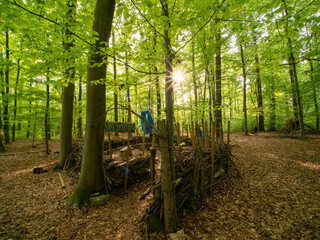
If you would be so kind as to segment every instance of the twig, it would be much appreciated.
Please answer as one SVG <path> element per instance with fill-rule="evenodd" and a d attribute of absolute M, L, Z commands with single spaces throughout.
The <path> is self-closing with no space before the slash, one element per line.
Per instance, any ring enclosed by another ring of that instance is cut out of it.
<path fill-rule="evenodd" d="M 60 172 L 58 173 L 59 177 L 62 187 L 63 188 L 65 188 L 66 187 L 61 174 Z"/>

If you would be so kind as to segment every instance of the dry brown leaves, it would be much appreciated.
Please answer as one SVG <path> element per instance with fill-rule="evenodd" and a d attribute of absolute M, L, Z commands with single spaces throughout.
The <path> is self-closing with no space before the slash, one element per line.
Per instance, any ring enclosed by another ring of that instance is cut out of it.
<path fill-rule="evenodd" d="M 202 209 L 195 213 L 184 211 L 180 227 L 192 239 L 320 239 L 320 136 L 312 136 L 306 141 L 295 139 L 277 138 L 276 135 L 266 133 L 245 137 L 239 134 L 232 135 L 233 154 L 236 158 L 235 163 L 242 175 L 242 180 L 237 177 L 235 171 L 231 169 L 230 176 L 215 189 L 211 197 L 206 198 Z M 147 189 L 146 183 L 137 184 L 130 187 L 126 195 L 121 189 L 112 193 L 110 202 L 106 206 L 97 208 L 89 206 L 85 206 L 80 209 L 67 206 L 64 201 L 72 192 L 77 182 L 77 178 L 72 178 L 70 184 L 63 174 L 67 187 L 62 189 L 57 172 L 52 170 L 58 159 L 58 145 L 57 141 L 51 141 L 50 145 L 53 153 L 47 157 L 44 152 L 32 153 L 26 152 L 44 150 L 45 146 L 39 141 L 34 149 L 31 142 L 17 142 L 8 147 L 10 153 L 18 152 L 23 154 L 0 156 L 0 239 L 146 239 L 146 235 L 140 231 L 139 218 L 145 210 L 148 200 L 141 201 L 137 198 Z M 33 167 L 42 167 L 50 172 L 37 175 L 32 173 Z M 149 239 L 164 239 L 164 234 L 149 234 Z"/>

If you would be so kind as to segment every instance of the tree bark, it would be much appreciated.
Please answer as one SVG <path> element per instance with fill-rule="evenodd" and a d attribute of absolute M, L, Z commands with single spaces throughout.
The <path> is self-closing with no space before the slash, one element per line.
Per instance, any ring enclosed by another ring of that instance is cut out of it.
<path fill-rule="evenodd" d="M 247 114 L 246 97 L 246 77 L 245 64 L 244 59 L 243 48 L 242 44 L 240 44 L 241 58 L 242 63 L 243 77 L 243 104 L 244 122 L 244 135 L 248 135 L 247 118 Z"/>
<path fill-rule="evenodd" d="M 198 97 L 197 86 L 195 68 L 195 54 L 194 45 L 194 41 L 192 41 L 192 76 L 193 80 L 194 94 L 194 108 L 195 106 L 194 113 L 194 119 L 191 120 L 197 122 L 198 118 Z"/>
<path fill-rule="evenodd" d="M 317 99 L 317 94 L 316 81 L 314 77 L 314 71 L 313 64 L 311 60 L 309 60 L 310 70 L 310 78 L 312 85 L 312 89 L 314 105 L 315 109 L 316 117 L 316 132 L 319 133 L 319 111 Z"/>
<path fill-rule="evenodd" d="M 1 110 L 0 109 L 0 151 L 1 152 L 5 152 L 6 150 L 5 146 L 3 142 L 3 129 L 2 118 L 2 114 Z M 0 82 L 3 87 L 4 85 L 4 79 L 3 77 L 4 73 L 2 69 L 0 69 L 0 81 L 2 82 Z M 3 99 L 5 94 L 4 92 L 4 88 L 1 88 L 1 89 L 2 101 Z M 0 60 L 2 60 L 2 55 L 0 55 Z M 0 108 L 1 109 L 3 109 L 2 108 L 2 104 L 1 103 Z"/>
<path fill-rule="evenodd" d="M 26 138 L 29 139 L 30 135 L 31 121 L 31 117 L 32 109 L 31 111 L 32 105 L 32 103 L 30 99 L 29 101 L 29 111 L 28 122 L 27 131 Z M 32 82 L 30 82 L 30 90 L 32 87 Z"/>
<path fill-rule="evenodd" d="M 285 23 L 285 30 L 284 28 L 286 38 L 287 40 L 287 44 L 289 51 L 288 57 L 289 71 L 292 86 L 293 96 L 294 118 L 299 120 L 300 136 L 301 138 L 305 138 L 305 132 L 303 118 L 303 106 L 301 102 L 300 92 L 298 79 L 295 59 L 293 51 L 292 43 L 291 39 L 289 35 L 288 16 L 287 5 L 285 0 L 281 0 L 284 6 L 285 16 L 286 16 Z M 294 100 L 295 102 L 296 100 L 296 108 L 295 105 Z"/>
<path fill-rule="evenodd" d="M 78 185 L 72 196 L 68 199 L 68 203 L 74 205 L 78 205 L 89 202 L 90 194 L 98 192 L 101 193 L 106 193 L 105 178 L 102 164 L 103 156 L 104 132 L 105 121 L 106 101 L 106 88 L 104 80 L 106 77 L 106 70 L 105 55 L 96 49 L 106 48 L 109 41 L 115 5 L 115 0 L 97 0 L 95 8 L 94 20 L 92 29 L 97 32 L 99 36 L 95 43 L 95 48 L 91 48 L 91 54 L 89 57 L 89 66 L 87 74 L 86 126 L 81 172 Z M 100 80 L 99 84 L 93 84 L 91 83 Z"/>
<path fill-rule="evenodd" d="M 270 85 L 271 98 L 271 102 L 270 109 L 271 110 L 270 117 L 270 131 L 276 131 L 276 106 L 275 89 L 274 78 L 272 77 Z"/>
<path fill-rule="evenodd" d="M 19 80 L 20 74 L 20 57 L 17 62 L 17 74 L 15 86 L 14 93 L 14 107 L 13 118 L 12 135 L 12 142 L 15 142 L 16 125 L 17 106 L 17 92 Z"/>
<path fill-rule="evenodd" d="M 50 101 L 50 97 L 49 76 L 49 68 L 48 71 L 46 75 L 46 101 L 45 118 L 45 138 L 46 150 L 46 154 L 48 155 L 50 154 L 49 147 L 49 127 L 49 113 Z"/>
<path fill-rule="evenodd" d="M 173 137 L 174 123 L 173 124 L 174 119 L 173 106 L 174 103 L 173 80 L 172 55 L 170 47 L 170 42 L 169 33 L 170 27 L 169 16 L 169 12 L 167 0 L 161 0 L 162 6 L 162 15 L 167 17 L 165 21 L 164 32 L 165 63 L 166 71 L 165 89 L 166 109 L 166 120 L 168 156 L 164 156 L 164 159 L 162 159 L 162 174 L 163 172 L 162 186 L 166 188 L 163 189 L 165 228 L 166 232 L 170 233 L 175 232 L 177 219 L 176 218 L 176 210 L 175 187 L 173 183 L 176 177 L 175 174 L 174 151 L 174 141 Z"/>
<path fill-rule="evenodd" d="M 75 72 L 75 59 L 72 55 L 71 51 L 74 46 L 74 40 L 70 37 L 72 37 L 70 30 L 70 23 L 74 22 L 75 8 L 76 4 L 74 0 L 70 0 L 72 1 L 67 1 L 67 6 L 69 9 L 66 14 L 66 24 L 65 35 L 66 39 L 64 43 L 64 50 L 67 55 L 66 59 L 66 63 L 67 67 L 65 71 L 65 75 L 66 81 L 67 86 L 64 86 L 62 90 L 62 106 L 60 126 L 60 154 L 59 159 L 58 168 L 63 169 L 66 160 L 72 153 L 72 140 L 73 118 L 74 92 L 75 88 L 74 84 Z"/>
<path fill-rule="evenodd" d="M 221 72 L 221 36 L 220 29 L 217 29 L 215 37 L 216 39 L 216 58 L 215 56 L 216 64 L 216 68 L 215 95 L 216 93 L 215 102 L 215 120 L 217 125 L 216 126 L 216 137 L 219 138 L 223 139 L 222 120 L 222 112 L 221 105 L 222 101 L 221 82 L 222 75 Z M 216 20 L 216 25 L 218 25 L 219 21 L 220 20 Z"/>
<path fill-rule="evenodd" d="M 261 84 L 260 71 L 260 67 L 259 56 L 257 53 L 255 56 L 256 70 L 255 69 L 256 73 L 257 93 L 257 97 L 258 109 L 259 122 L 258 127 L 259 131 L 265 131 L 264 122 L 264 118 L 263 101 L 262 88 Z"/>
<path fill-rule="evenodd" d="M 78 115 L 77 126 L 78 134 L 77 134 L 79 139 L 82 139 L 83 138 L 82 129 L 82 79 L 80 76 L 79 80 L 79 84 L 78 107 Z"/>
<path fill-rule="evenodd" d="M 116 81 L 117 83 L 117 68 L 116 59 L 115 57 L 113 62 L 114 78 L 114 83 L 116 87 L 114 91 L 114 121 L 117 122 L 118 122 L 118 95 L 117 90 L 118 92 Z M 115 45 L 115 39 L 114 32 L 112 32 L 112 37 L 113 45 Z M 115 136 L 118 136 L 118 134 L 119 133 L 115 132 Z"/>
<path fill-rule="evenodd" d="M 157 120 L 160 121 L 161 119 L 161 95 L 159 79 L 158 74 L 155 79 L 156 91 L 157 107 Z M 157 34 L 158 33 L 154 32 L 154 51 L 156 55 L 157 51 L 156 53 L 157 38 Z M 154 72 L 157 72 L 158 70 L 156 64 L 154 66 Z"/>
<path fill-rule="evenodd" d="M 5 94 L 3 97 L 4 112 L 3 115 L 3 124 L 4 136 L 5 144 L 9 144 L 10 143 L 9 124 L 9 89 L 9 64 L 10 57 L 9 42 L 9 31 L 10 30 L 6 29 L 6 61 L 5 80 Z"/>

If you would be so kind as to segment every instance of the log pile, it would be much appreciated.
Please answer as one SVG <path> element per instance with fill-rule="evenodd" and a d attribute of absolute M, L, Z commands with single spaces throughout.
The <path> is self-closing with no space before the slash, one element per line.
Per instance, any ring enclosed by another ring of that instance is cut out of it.
<path fill-rule="evenodd" d="M 108 185 L 110 189 L 118 187 L 124 186 L 125 182 L 125 177 L 126 171 L 128 174 L 128 185 L 150 178 L 150 155 L 146 155 L 144 156 L 140 156 L 134 157 L 128 161 L 128 163 L 119 160 L 109 159 L 104 160 L 104 163 L 107 180 Z"/>
<path fill-rule="evenodd" d="M 300 130 L 299 121 L 294 119 L 290 119 L 288 120 L 287 120 L 284 126 L 279 131 L 280 134 L 288 135 L 294 138 L 299 136 Z M 318 132 L 316 129 L 304 123 L 305 133 L 310 134 L 317 134 Z"/>
<path fill-rule="evenodd" d="M 279 130 L 279 133 L 284 134 L 295 134 L 299 133 L 299 121 L 294 119 L 289 119 L 289 121 L 288 119 L 282 129 Z"/>
<path fill-rule="evenodd" d="M 127 167 L 126 162 L 127 161 L 123 161 L 114 159 L 105 159 L 103 163 L 105 168 L 107 183 L 110 189 L 123 186 L 125 179 L 125 173 L 128 172 L 128 183 L 129 185 L 145 179 L 150 178 L 150 155 L 143 156 L 136 156 L 130 157 Z M 82 153 L 83 146 L 84 142 L 80 140 L 76 140 L 73 144 L 73 150 L 71 155 L 67 159 L 64 166 L 64 171 L 69 178 L 74 172 L 78 173 L 81 171 Z M 116 143 L 119 144 L 119 141 Z"/>
<path fill-rule="evenodd" d="M 195 210 L 200 207 L 204 194 L 212 190 L 212 186 L 210 185 L 211 179 L 211 154 L 209 150 L 204 150 L 201 146 L 194 149 L 191 147 L 185 147 L 175 151 L 176 160 L 176 179 L 175 183 L 177 213 L 184 208 L 190 208 Z M 161 180 L 159 179 L 154 182 L 153 186 L 144 193 L 140 198 L 142 199 L 152 193 L 152 201 L 141 220 L 146 222 L 147 226 L 150 231 L 156 231 L 160 229 L 156 226 L 154 226 L 154 223 L 159 224 L 162 220 L 163 203 L 161 197 Z M 226 145 L 222 140 L 218 140 L 215 145 L 214 172 L 213 185 L 217 184 L 228 175 L 228 164 L 230 157 L 230 152 Z"/>

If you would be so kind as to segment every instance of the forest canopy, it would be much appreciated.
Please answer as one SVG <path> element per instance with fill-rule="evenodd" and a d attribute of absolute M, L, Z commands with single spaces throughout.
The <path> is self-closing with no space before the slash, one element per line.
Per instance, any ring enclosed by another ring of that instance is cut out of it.
<path fill-rule="evenodd" d="M 319 47 L 320 4 L 318 0 L 237 1 L 231 0 L 203 1 L 167 1 L 169 15 L 162 14 L 162 1 L 146 0 L 140 1 L 116 1 L 111 37 L 107 48 L 105 43 L 95 50 L 106 56 L 103 61 L 106 65 L 106 78 L 95 81 L 91 84 L 106 83 L 106 107 L 112 105 L 117 97 L 118 103 L 127 106 L 129 100 L 132 111 L 150 110 L 156 121 L 165 118 L 165 54 L 164 39 L 170 38 L 169 47 L 173 70 L 174 104 L 174 118 L 186 129 L 192 121 L 211 120 L 217 118 L 217 111 L 221 110 L 222 127 L 226 129 L 226 122 L 231 119 L 231 131 L 251 131 L 256 125 L 261 130 L 280 130 L 289 119 L 299 122 L 311 129 L 319 130 L 319 92 L 320 82 Z M 84 128 L 86 90 L 84 89 L 90 52 L 99 36 L 92 28 L 94 5 L 93 1 L 79 0 L 74 4 L 64 1 L 5 0 L 0 3 L 0 20 L 1 24 L 0 47 L 1 128 L 6 142 L 18 139 L 43 138 L 45 133 L 44 122 L 51 137 L 58 137 L 60 133 L 61 94 L 64 87 L 74 84 L 74 112 L 73 136 L 82 137 Z M 119 108 L 117 112 L 109 111 L 106 117 L 107 121 L 128 122 L 127 109 Z M 132 121 L 138 126 L 139 118 L 132 115 Z M 169 32 L 167 38 L 163 29 Z"/>

